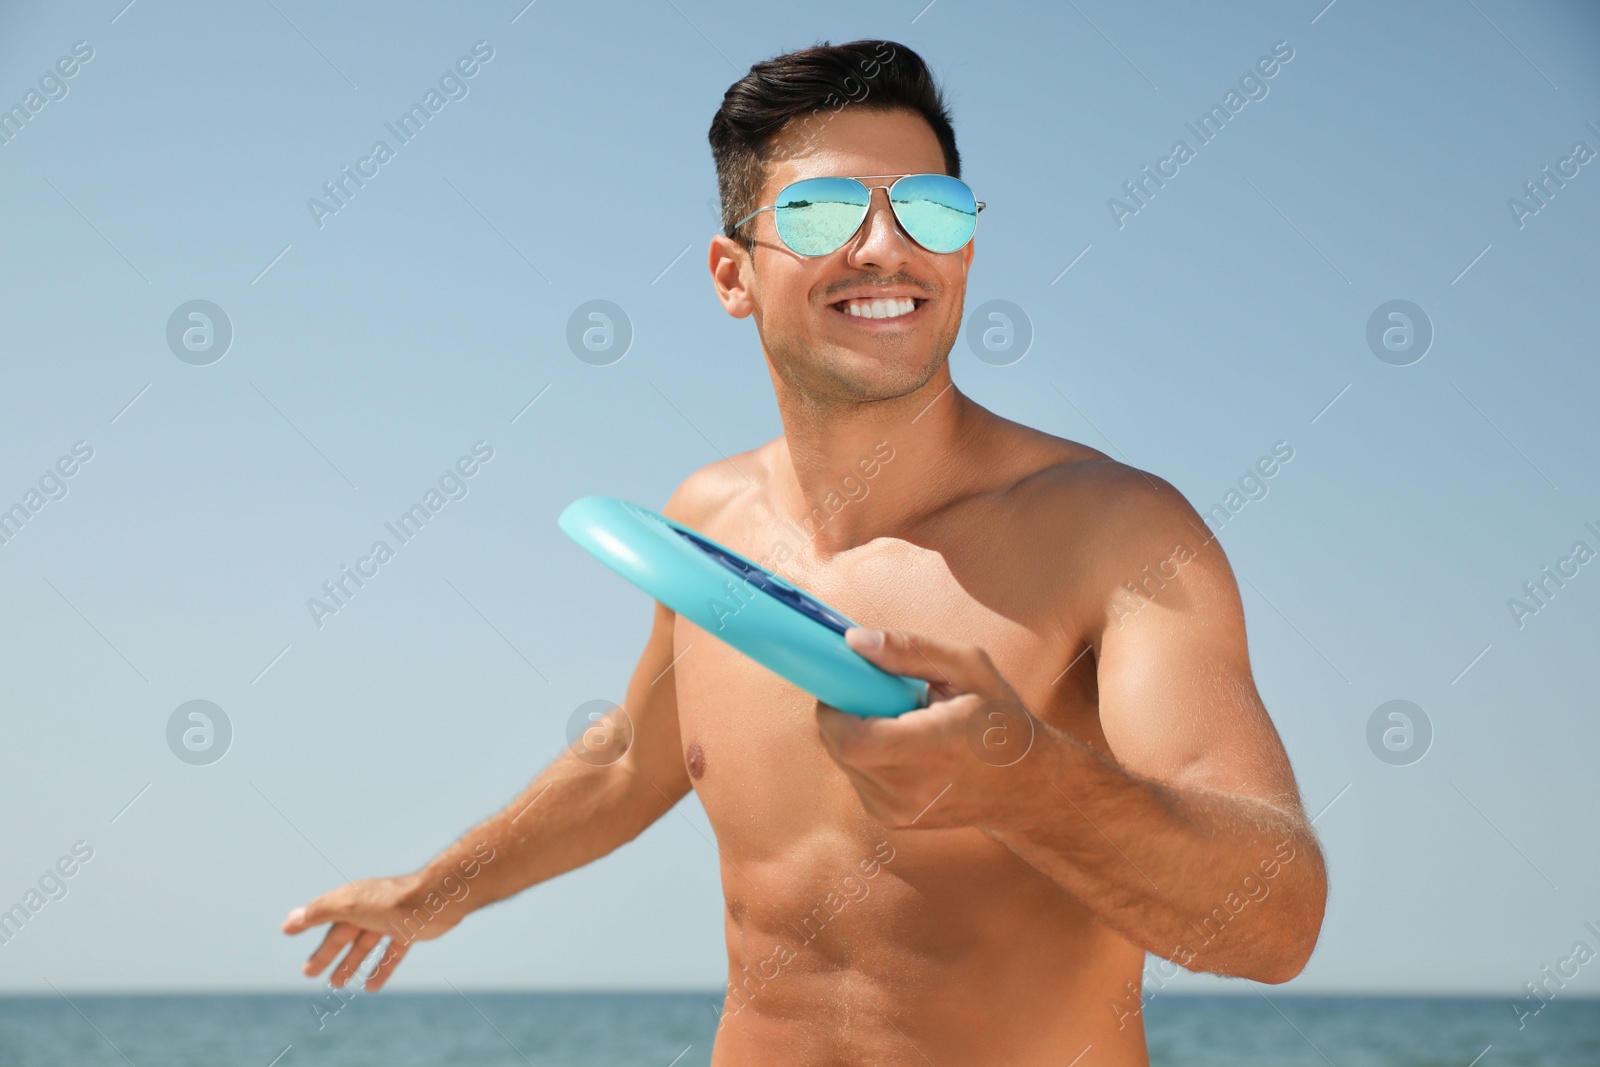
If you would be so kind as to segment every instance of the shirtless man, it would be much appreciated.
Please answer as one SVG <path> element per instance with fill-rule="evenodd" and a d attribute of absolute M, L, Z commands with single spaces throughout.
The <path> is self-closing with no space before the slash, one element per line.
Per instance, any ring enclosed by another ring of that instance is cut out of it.
<path fill-rule="evenodd" d="M 784 436 L 693 473 L 672 495 L 663 512 L 773 569 L 888 638 L 875 649 L 866 630 L 849 631 L 851 645 L 886 670 L 931 681 L 934 703 L 897 718 L 862 719 L 827 707 L 661 605 L 623 702 L 632 731 L 615 762 L 562 754 L 512 802 L 417 873 L 350 883 L 290 912 L 286 933 L 333 924 L 304 968 L 342 985 L 387 937 L 365 985 L 380 988 L 415 941 L 438 936 L 476 909 L 596 859 L 631 840 L 694 789 L 716 833 L 726 905 L 728 984 L 712 1064 L 1144 1065 L 1141 990 L 1147 951 L 1165 977 L 1182 967 L 1280 984 L 1301 972 L 1319 936 L 1327 891 L 1324 865 L 1285 752 L 1251 679 L 1240 594 L 1222 549 L 1180 493 L 1160 478 L 984 410 L 952 385 L 946 357 L 958 336 L 973 245 L 937 254 L 912 241 L 877 188 L 862 226 L 839 251 L 809 258 L 788 249 L 767 211 L 710 245 L 710 276 L 727 313 L 755 319 L 783 419 Z M 760 64 L 730 90 L 711 132 L 728 223 L 742 219 L 799 177 L 960 173 L 946 114 L 922 61 L 903 46 L 871 41 L 808 50 Z M 880 320 L 841 313 L 841 301 L 911 296 L 915 310 Z M 1014 226 L 1048 208 L 1044 200 L 1009 207 Z M 852 75 L 851 106 L 824 104 L 831 84 L 850 95 Z"/>

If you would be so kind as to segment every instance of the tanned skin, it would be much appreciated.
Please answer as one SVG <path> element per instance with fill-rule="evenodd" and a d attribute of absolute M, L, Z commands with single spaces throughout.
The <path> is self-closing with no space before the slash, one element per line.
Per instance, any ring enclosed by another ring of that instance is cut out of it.
<path fill-rule="evenodd" d="M 778 240 L 769 211 L 754 220 L 755 252 L 717 235 L 708 258 L 717 297 L 732 317 L 755 317 L 783 422 L 783 436 L 690 475 L 662 511 L 759 562 L 888 638 L 874 649 L 867 630 L 850 630 L 850 645 L 885 670 L 931 681 L 932 705 L 894 718 L 859 718 L 826 706 L 661 605 L 623 703 L 632 727 L 623 758 L 597 767 L 564 752 L 515 800 L 415 874 L 353 882 L 290 912 L 285 933 L 332 923 L 304 970 L 344 984 L 386 935 L 391 939 L 366 984 L 380 988 L 415 941 L 439 936 L 473 910 L 600 857 L 633 838 L 693 789 L 711 821 L 721 861 L 729 982 L 712 1064 L 1146 1065 L 1139 992 L 1146 951 L 1191 969 L 1280 984 L 1302 971 L 1320 935 L 1327 890 L 1325 867 L 1285 751 L 1252 680 L 1239 588 L 1219 543 L 1180 493 L 1159 477 L 986 411 L 953 386 L 946 358 L 959 333 L 974 242 L 954 254 L 930 254 L 902 232 L 878 189 L 863 228 L 843 249 L 819 259 L 796 256 Z M 943 172 L 943 155 L 928 123 L 911 111 L 845 108 L 817 135 L 780 134 L 760 205 L 799 177 Z M 919 297 L 911 316 L 875 322 L 840 315 L 834 302 L 871 291 Z"/>

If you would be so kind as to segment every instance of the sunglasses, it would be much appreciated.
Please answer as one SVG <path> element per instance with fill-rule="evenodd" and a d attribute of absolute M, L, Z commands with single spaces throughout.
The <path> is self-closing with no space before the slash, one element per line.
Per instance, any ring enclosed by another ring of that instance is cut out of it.
<path fill-rule="evenodd" d="M 837 251 L 855 236 L 867 216 L 873 190 L 885 187 L 893 214 L 904 232 L 927 251 L 942 254 L 958 251 L 974 237 L 977 213 L 985 206 L 962 180 L 944 174 L 860 175 L 864 178 L 896 177 L 891 185 L 868 186 L 856 177 L 830 176 L 801 179 L 781 189 L 774 204 L 763 206 L 732 225 L 733 232 L 763 211 L 773 211 L 777 234 L 788 248 L 801 256 L 818 257 Z"/>

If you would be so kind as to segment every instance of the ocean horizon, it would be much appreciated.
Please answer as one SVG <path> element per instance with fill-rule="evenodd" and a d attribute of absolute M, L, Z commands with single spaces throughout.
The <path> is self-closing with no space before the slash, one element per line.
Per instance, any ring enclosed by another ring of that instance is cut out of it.
<path fill-rule="evenodd" d="M 312 992 L 161 993 L 67 992 L 0 995 L 0 1063 L 10 1067 L 97 1067 L 101 1065 L 192 1067 L 238 1064 L 268 1067 L 383 1065 L 389 1067 L 450 1064 L 596 1067 L 620 1063 L 680 1067 L 709 1064 L 720 1002 L 718 992 L 393 991 L 335 995 L 320 985 Z M 1533 1014 L 1520 998 L 1440 995 L 1329 995 L 1252 991 L 1225 994 L 1164 992 L 1148 998 L 1143 1011 L 1152 1065 L 1271 1067 L 1487 1067 L 1600 1064 L 1600 998 L 1558 995 Z M 1079 1050 L 1064 1050 L 1063 1064 Z"/>

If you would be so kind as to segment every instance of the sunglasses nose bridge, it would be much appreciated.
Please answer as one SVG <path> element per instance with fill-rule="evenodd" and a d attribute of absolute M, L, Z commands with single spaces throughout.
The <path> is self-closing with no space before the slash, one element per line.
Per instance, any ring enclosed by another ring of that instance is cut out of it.
<path fill-rule="evenodd" d="M 870 185 L 863 182 L 868 191 L 869 201 L 860 226 L 852 236 L 852 240 L 860 239 L 865 235 L 870 235 L 876 218 L 882 213 L 887 213 L 890 226 L 902 239 L 909 242 L 911 239 L 893 208 L 889 195 L 889 184 Z M 877 194 L 880 190 L 883 194 L 881 206 Z"/>

